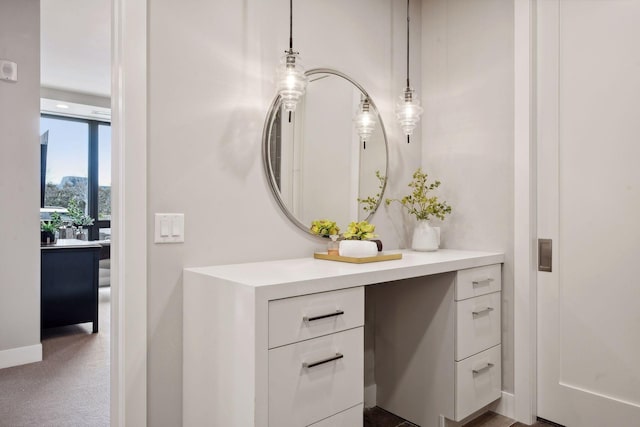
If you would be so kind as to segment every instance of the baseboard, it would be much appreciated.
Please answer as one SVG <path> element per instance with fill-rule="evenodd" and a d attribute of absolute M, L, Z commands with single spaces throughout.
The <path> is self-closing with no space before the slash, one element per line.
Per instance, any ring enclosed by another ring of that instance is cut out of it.
<path fill-rule="evenodd" d="M 0 351 L 0 369 L 1 369 L 42 361 L 42 346 L 40 343 L 35 345 L 21 347 Z"/>
<path fill-rule="evenodd" d="M 376 384 L 372 384 L 364 387 L 364 407 L 367 408 L 375 407 L 377 404 L 377 386 Z"/>
<path fill-rule="evenodd" d="M 514 394 L 502 391 L 502 397 L 494 405 L 496 406 L 491 409 L 495 412 L 508 418 L 515 419 L 515 409 Z"/>
<path fill-rule="evenodd" d="M 465 425 L 486 412 L 491 411 L 509 418 L 515 419 L 515 412 L 514 395 L 503 391 L 501 395 L 501 398 L 490 404 L 480 409 L 462 420 L 458 422 L 447 419 L 440 415 L 440 427 L 461 427 Z"/>

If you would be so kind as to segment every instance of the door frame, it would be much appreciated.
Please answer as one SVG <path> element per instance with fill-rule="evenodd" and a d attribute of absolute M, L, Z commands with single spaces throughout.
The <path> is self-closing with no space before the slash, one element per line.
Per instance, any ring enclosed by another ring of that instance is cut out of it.
<path fill-rule="evenodd" d="M 114 247 L 112 254 L 111 288 L 112 292 L 111 319 L 111 366 L 110 425 L 114 427 L 143 426 L 147 424 L 147 207 L 146 199 L 147 183 L 147 2 L 138 0 L 111 0 L 111 43 L 112 175 L 112 243 Z"/>
<path fill-rule="evenodd" d="M 521 423 L 531 424 L 536 420 L 537 386 L 536 382 L 537 360 L 537 270 L 537 212 L 536 107 L 536 0 L 514 0 L 514 323 L 514 418 Z"/>

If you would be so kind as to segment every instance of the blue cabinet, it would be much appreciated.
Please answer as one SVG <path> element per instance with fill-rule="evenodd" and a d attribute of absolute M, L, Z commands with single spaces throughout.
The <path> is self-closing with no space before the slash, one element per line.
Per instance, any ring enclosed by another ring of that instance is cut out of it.
<path fill-rule="evenodd" d="M 80 241 L 78 245 L 60 245 L 41 247 L 41 329 L 88 322 L 93 322 L 93 333 L 98 332 L 98 264 L 101 245 Z"/>

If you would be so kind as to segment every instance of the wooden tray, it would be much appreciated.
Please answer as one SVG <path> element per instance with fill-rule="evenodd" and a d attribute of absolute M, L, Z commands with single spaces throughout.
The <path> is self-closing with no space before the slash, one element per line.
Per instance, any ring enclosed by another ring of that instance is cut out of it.
<path fill-rule="evenodd" d="M 325 252 L 314 252 L 314 258 L 319 259 L 335 261 L 343 262 L 360 264 L 364 263 L 379 262 L 384 261 L 402 259 L 402 253 L 379 253 L 378 255 L 369 257 L 348 257 L 337 255 L 330 255 Z"/>

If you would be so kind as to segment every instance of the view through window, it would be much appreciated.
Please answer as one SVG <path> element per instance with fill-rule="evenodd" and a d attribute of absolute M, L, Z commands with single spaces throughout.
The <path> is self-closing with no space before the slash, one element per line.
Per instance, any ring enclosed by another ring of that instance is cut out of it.
<path fill-rule="evenodd" d="M 44 194 L 41 212 L 41 218 L 45 219 L 53 211 L 65 212 L 74 203 L 86 214 L 95 220 L 94 224 L 89 230 L 91 240 L 110 239 L 111 200 L 111 128 L 109 123 L 92 120 L 42 115 L 41 120 L 42 165 Z"/>

